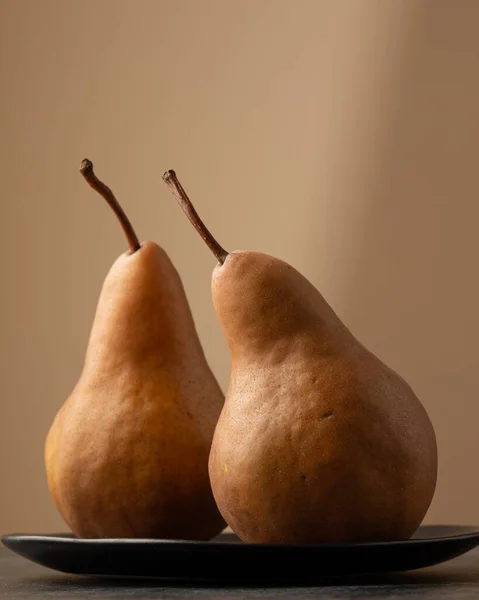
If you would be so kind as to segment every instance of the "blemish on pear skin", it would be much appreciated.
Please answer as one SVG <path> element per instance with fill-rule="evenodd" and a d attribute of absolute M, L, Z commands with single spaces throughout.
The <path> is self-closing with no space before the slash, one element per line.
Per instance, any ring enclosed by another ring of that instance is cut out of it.
<path fill-rule="evenodd" d="M 228 468 L 226 464 L 224 464 L 224 473 L 227 474 L 228 472 Z"/>

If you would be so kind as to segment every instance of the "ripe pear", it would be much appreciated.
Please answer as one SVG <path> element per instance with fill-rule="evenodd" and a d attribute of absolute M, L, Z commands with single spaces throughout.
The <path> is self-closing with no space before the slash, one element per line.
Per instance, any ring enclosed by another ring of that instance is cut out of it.
<path fill-rule="evenodd" d="M 433 497 L 437 473 L 437 448 L 433 427 L 424 408 L 408 384 L 362 345 L 342 322 L 318 290 L 292 266 L 274 257 L 251 251 L 226 252 L 211 235 L 199 218 L 174 172 L 170 171 L 163 176 L 189 217 L 217 257 L 212 282 L 213 301 L 231 353 L 231 376 L 224 406 L 215 431 L 209 462 L 210 479 L 217 504 L 226 521 L 244 542 L 301 544 L 397 540 L 409 538 L 421 523 Z"/>
<path fill-rule="evenodd" d="M 89 341 L 83 371 L 73 391 L 56 416 L 46 439 L 45 459 L 49 488 L 62 517 L 77 536 L 91 538 L 176 538 L 206 540 L 218 534 L 225 526 L 213 499 L 208 473 L 208 457 L 214 429 L 224 401 L 223 395 L 205 359 L 180 277 L 164 250 L 152 242 L 139 243 L 130 223 L 110 190 L 95 177 L 91 163 L 85 159 L 80 170 L 92 187 L 104 196 L 119 218 L 131 248 L 116 260 L 106 278 L 101 292 Z"/>

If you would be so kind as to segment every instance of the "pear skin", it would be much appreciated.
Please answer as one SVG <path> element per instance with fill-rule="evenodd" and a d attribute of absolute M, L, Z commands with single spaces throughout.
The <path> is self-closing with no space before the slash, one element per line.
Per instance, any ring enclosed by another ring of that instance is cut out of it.
<path fill-rule="evenodd" d="M 208 473 L 208 459 L 213 432 L 223 403 L 223 395 L 205 359 L 180 277 L 164 250 L 152 242 L 146 242 L 119 257 L 106 277 L 99 300 L 80 379 L 53 422 L 46 441 L 45 458 L 49 489 L 63 518 L 77 536 L 91 538 L 169 538 L 207 540 L 218 534 L 225 526 L 213 499 Z"/>
<path fill-rule="evenodd" d="M 209 460 L 209 473 L 215 500 L 224 519 L 244 542 L 297 544 L 399 540 L 409 538 L 421 523 L 433 498 L 437 474 L 437 449 L 434 431 L 426 411 L 408 384 L 362 345 L 345 326 L 316 288 L 290 265 L 276 258 L 256 252 L 240 251 L 229 253 L 219 246 L 216 255 L 219 262 L 214 270 L 212 284 L 213 302 L 231 353 L 231 375 L 224 406 L 216 427 Z M 182 202 L 189 202 L 172 171 L 165 176 L 175 195 L 185 196 Z"/>
<path fill-rule="evenodd" d="M 251 252 L 233 252 L 215 269 L 213 277 L 213 301 L 231 352 L 232 370 L 225 405 L 217 426 L 210 456 L 210 477 L 216 501 L 224 518 L 243 541 L 269 543 L 298 543 L 373 541 L 409 538 L 421 523 L 434 494 L 437 469 L 437 452 L 434 431 L 425 410 L 407 383 L 360 344 L 342 323 L 318 291 L 299 273 L 286 263 L 267 255 Z"/>

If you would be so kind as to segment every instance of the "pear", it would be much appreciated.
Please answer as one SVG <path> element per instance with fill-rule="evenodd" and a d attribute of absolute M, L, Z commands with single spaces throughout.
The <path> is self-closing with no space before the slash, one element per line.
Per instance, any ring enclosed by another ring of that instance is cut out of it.
<path fill-rule="evenodd" d="M 214 239 L 199 218 L 174 172 L 170 171 L 163 176 L 191 220 L 218 258 L 212 281 L 213 302 L 231 353 L 231 376 L 224 406 L 215 431 L 209 462 L 209 473 L 215 500 L 225 520 L 244 542 L 302 544 L 399 540 L 409 538 L 421 523 L 433 497 L 437 473 L 437 448 L 433 427 L 424 408 L 408 384 L 357 340 L 314 286 L 288 263 L 262 253 L 246 251 L 226 252 Z"/>
<path fill-rule="evenodd" d="M 45 461 L 49 488 L 62 517 L 77 536 L 91 538 L 176 538 L 206 540 L 218 534 L 225 526 L 213 499 L 208 474 L 208 459 L 213 432 L 224 401 L 223 395 L 206 361 L 179 275 L 164 250 L 152 242 L 139 243 L 130 223 L 109 188 L 96 178 L 90 161 L 84 160 L 80 169 L 91 186 L 102 194 L 119 218 L 129 243 L 129 250 L 117 259 L 104 281 L 88 345 L 83 371 L 73 391 L 54 419 L 46 440 Z"/>

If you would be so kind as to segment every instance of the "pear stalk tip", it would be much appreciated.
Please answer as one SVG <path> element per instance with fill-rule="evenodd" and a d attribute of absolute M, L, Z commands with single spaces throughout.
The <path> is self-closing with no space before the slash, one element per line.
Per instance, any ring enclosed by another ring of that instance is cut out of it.
<path fill-rule="evenodd" d="M 169 184 L 167 183 L 171 180 L 170 179 L 178 178 L 176 177 L 176 173 L 174 170 L 170 169 L 165 172 L 162 177 L 165 183 Z"/>
<path fill-rule="evenodd" d="M 83 174 L 85 171 L 94 169 L 93 168 L 93 163 L 88 159 L 86 158 L 82 160 L 80 167 L 80 172 Z"/>
<path fill-rule="evenodd" d="M 217 241 L 208 229 L 198 214 L 186 192 L 182 186 L 174 170 L 170 169 L 163 174 L 163 179 L 178 202 L 191 223 L 215 256 L 220 264 L 224 263 L 228 253 Z"/>

